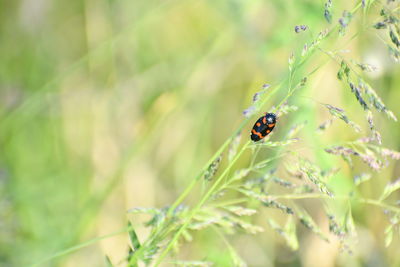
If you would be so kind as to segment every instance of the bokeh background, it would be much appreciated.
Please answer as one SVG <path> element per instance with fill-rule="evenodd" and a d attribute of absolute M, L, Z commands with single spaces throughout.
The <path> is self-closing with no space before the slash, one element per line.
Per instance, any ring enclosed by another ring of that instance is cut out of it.
<path fill-rule="evenodd" d="M 131 219 L 141 240 L 148 231 L 141 226 L 142 220 L 125 212 L 132 207 L 163 207 L 172 203 L 201 168 L 244 119 L 242 111 L 250 105 L 252 97 L 265 83 L 278 84 L 288 73 L 288 57 L 292 52 L 299 53 L 305 43 L 323 29 L 331 27 L 323 17 L 324 2 L 311 0 L 282 1 L 278 0 L 229 1 L 159 0 L 136 1 L 118 0 L 77 0 L 73 1 L 18 0 L 0 1 L 0 266 L 29 266 L 68 248 L 123 229 Z M 360 239 L 353 256 L 338 252 L 338 242 L 326 243 L 304 228 L 299 228 L 300 249 L 292 252 L 280 237 L 265 224 L 267 213 L 261 213 L 257 219 L 266 231 L 256 236 L 241 234 L 232 237 L 232 243 L 249 266 L 400 266 L 398 232 L 389 248 L 385 248 L 383 233 L 388 221 L 380 209 L 361 205 L 354 214 Z M 365 115 L 348 88 L 336 80 L 337 64 L 331 61 L 309 79 L 309 85 L 289 101 L 300 109 L 282 119 L 272 139 L 279 140 L 279 134 L 297 122 L 309 121 L 301 134 L 301 144 L 309 157 L 318 159 L 321 165 L 341 167 L 335 186 L 345 191 L 351 184 L 352 171 L 344 162 L 323 152 L 323 147 L 342 141 L 352 140 L 361 136 L 338 121 L 321 136 L 314 132 L 318 124 L 329 118 L 329 114 L 318 102 L 327 103 L 344 108 L 351 118 L 368 131 Z M 326 44 L 327 49 L 343 49 L 345 57 L 376 65 L 379 70 L 365 76 L 395 115 L 400 115 L 399 68 L 389 56 L 385 44 L 377 37 L 380 33 L 370 27 L 378 17 L 379 7 L 373 6 L 366 14 L 358 13 L 344 38 L 338 35 Z M 128 235 L 121 233 L 44 263 L 39 266 L 105 266 L 104 256 L 108 255 L 116 263 L 127 255 Z M 219 237 L 205 231 L 187 248 L 182 250 L 183 258 L 198 259 L 203 257 L 219 262 L 219 266 L 229 266 L 229 251 L 219 244 Z M 385 185 L 399 176 L 399 164 L 393 161 L 383 172 L 373 174 L 372 180 L 361 188 L 363 194 L 372 198 L 378 197 Z M 375 122 L 382 135 L 384 145 L 396 150 L 400 148 L 399 124 L 388 120 L 383 114 L 376 114 Z M 306 73 L 330 58 L 322 53 L 317 54 L 298 71 Z M 334 24 L 343 10 L 354 8 L 354 1 L 334 1 Z M 284 87 L 265 105 L 265 111 L 278 104 L 287 91 Z M 323 213 L 315 212 L 315 219 L 326 231 L 327 221 Z M 294 25 L 306 24 L 310 29 L 300 34 L 294 33 Z M 365 165 L 356 163 L 359 172 L 369 170 Z M 252 127 L 250 122 L 244 129 L 244 140 Z"/>

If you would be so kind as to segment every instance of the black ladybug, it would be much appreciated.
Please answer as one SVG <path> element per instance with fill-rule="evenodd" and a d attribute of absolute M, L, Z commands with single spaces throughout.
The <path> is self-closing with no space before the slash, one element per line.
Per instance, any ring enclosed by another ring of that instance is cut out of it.
<path fill-rule="evenodd" d="M 262 139 L 266 136 L 274 129 L 276 122 L 276 115 L 273 113 L 266 113 L 265 116 L 260 117 L 256 122 L 253 127 L 251 131 L 251 140 L 256 142 Z"/>

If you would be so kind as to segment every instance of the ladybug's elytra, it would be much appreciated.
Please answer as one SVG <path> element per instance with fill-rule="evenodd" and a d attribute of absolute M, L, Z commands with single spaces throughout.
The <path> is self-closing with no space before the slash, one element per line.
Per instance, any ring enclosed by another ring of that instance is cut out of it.
<path fill-rule="evenodd" d="M 256 142 L 262 139 L 266 136 L 272 131 L 275 126 L 276 122 L 276 115 L 273 113 L 266 113 L 265 116 L 260 117 L 256 122 L 253 127 L 251 131 L 251 140 Z"/>

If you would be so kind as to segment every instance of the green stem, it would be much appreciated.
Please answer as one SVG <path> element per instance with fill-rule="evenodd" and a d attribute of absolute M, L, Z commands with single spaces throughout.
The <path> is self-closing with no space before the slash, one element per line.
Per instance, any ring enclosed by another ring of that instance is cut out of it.
<path fill-rule="evenodd" d="M 31 265 L 32 267 L 37 266 L 42 266 L 44 263 L 54 259 L 70 253 L 78 250 L 93 244 L 97 242 L 108 238 L 116 235 L 128 232 L 129 228 L 130 227 L 127 227 L 115 232 L 89 240 L 85 242 L 58 252 L 55 254 L 36 263 Z"/>
<path fill-rule="evenodd" d="M 168 216 L 171 216 L 173 211 L 178 207 L 188 195 L 207 169 L 215 160 L 230 143 L 232 140 L 234 135 L 233 135 L 228 139 L 224 142 L 224 143 L 218 150 L 205 165 L 200 172 L 191 182 L 186 188 L 184 191 L 171 206 L 168 211 Z"/>
<path fill-rule="evenodd" d="M 332 197 L 329 196 L 324 194 L 318 194 L 310 193 L 308 194 L 300 194 L 302 195 L 296 194 L 274 195 L 267 195 L 272 199 L 311 199 L 315 198 L 320 199 L 333 199 L 348 200 L 352 200 L 360 203 L 367 204 L 379 207 L 390 210 L 396 212 L 400 212 L 400 208 L 395 206 L 384 203 L 378 200 L 371 199 L 365 198 L 356 198 L 349 196 L 344 195 L 340 195 Z"/>
<path fill-rule="evenodd" d="M 213 204 L 212 206 L 218 208 L 216 207 L 221 207 L 237 204 L 243 203 L 248 201 L 248 198 L 239 198 L 235 199 L 229 200 L 226 201 Z"/>
<path fill-rule="evenodd" d="M 192 219 L 198 211 L 215 191 L 218 187 L 218 186 L 223 180 L 223 179 L 228 173 L 231 168 L 237 160 L 245 150 L 250 143 L 250 141 L 248 141 L 242 148 L 240 151 L 230 163 L 229 165 L 210 188 L 188 216 L 183 224 L 175 234 L 167 246 L 162 252 L 154 265 L 157 266 L 160 264 L 167 254 L 172 248 L 182 233 L 187 227 L 191 221 Z"/>

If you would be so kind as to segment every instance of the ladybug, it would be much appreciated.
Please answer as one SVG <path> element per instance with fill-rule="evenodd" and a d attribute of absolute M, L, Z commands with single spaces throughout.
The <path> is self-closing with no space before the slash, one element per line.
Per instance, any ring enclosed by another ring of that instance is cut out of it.
<path fill-rule="evenodd" d="M 260 117 L 256 122 L 253 127 L 251 131 L 251 140 L 255 142 L 256 142 L 262 139 L 268 135 L 274 128 L 276 123 L 276 115 L 273 113 L 266 113 L 265 116 Z"/>

